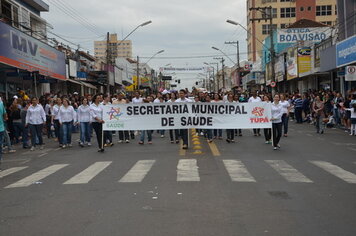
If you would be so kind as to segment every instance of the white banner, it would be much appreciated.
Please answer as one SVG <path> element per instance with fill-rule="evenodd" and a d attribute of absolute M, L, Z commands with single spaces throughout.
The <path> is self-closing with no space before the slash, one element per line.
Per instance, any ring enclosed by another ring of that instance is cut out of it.
<path fill-rule="evenodd" d="M 103 126 L 103 130 L 158 130 L 181 129 L 197 128 L 202 129 L 240 129 L 263 128 L 271 128 L 272 124 L 270 120 L 271 118 L 271 104 L 262 103 L 160 103 L 138 104 L 125 104 L 104 106 L 103 118 L 105 122 Z"/>

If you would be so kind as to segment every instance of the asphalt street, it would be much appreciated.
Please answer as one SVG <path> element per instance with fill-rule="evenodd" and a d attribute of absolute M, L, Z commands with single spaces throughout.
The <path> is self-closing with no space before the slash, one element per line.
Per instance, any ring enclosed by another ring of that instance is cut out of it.
<path fill-rule="evenodd" d="M 263 136 L 255 138 L 250 130 L 243 130 L 243 137 L 236 137 L 236 143 L 228 143 L 224 140 L 217 140 L 210 144 L 202 137 L 195 137 L 190 130 L 190 148 L 186 151 L 181 150 L 179 144 L 171 144 L 167 136 L 163 139 L 155 132 L 152 145 L 138 145 L 137 138 L 129 144 L 124 143 L 118 144 L 115 136 L 115 145 L 106 149 L 105 153 L 98 153 L 95 142 L 91 148 L 75 146 L 68 149 L 61 149 L 52 141 L 47 141 L 46 149 L 37 151 L 20 150 L 15 154 L 4 154 L 3 169 L 0 173 L 0 236 L 77 235 L 143 235 L 147 236 L 174 235 L 204 236 L 213 235 L 271 235 L 275 236 L 296 235 L 335 235 L 356 236 L 356 138 L 338 129 L 328 129 L 324 135 L 316 134 L 312 126 L 307 124 L 299 125 L 291 124 L 288 138 L 282 138 L 280 150 L 274 151 L 270 145 L 265 144 Z"/>

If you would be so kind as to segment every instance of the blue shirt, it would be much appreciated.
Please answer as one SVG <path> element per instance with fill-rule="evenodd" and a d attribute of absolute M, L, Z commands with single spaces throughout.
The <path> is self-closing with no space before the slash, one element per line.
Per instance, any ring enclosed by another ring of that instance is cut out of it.
<path fill-rule="evenodd" d="M 297 98 L 296 100 L 295 98 L 294 105 L 295 103 L 295 108 L 302 108 L 303 106 L 303 100 L 301 98 Z"/>
<path fill-rule="evenodd" d="M 3 102 L 0 102 L 0 132 L 1 132 L 5 131 L 4 118 L 5 113 L 6 115 L 6 111 L 4 107 Z"/>

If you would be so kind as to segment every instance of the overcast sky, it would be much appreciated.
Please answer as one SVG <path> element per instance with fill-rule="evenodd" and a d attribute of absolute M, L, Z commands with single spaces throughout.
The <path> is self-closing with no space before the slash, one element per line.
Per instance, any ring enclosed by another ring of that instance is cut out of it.
<path fill-rule="evenodd" d="M 203 66 L 203 62 L 217 62 L 212 57 L 195 59 L 191 58 L 179 59 L 160 59 L 160 57 L 178 57 L 215 56 L 222 55 L 217 51 L 210 48 L 213 46 L 218 47 L 236 61 L 236 47 L 224 44 L 225 41 L 240 41 L 241 59 L 246 59 L 246 32 L 239 27 L 226 23 L 226 19 L 232 19 L 246 25 L 246 0 L 206 0 L 202 1 L 182 0 L 136 0 L 126 1 L 118 0 L 78 0 L 74 1 L 64 0 L 44 0 L 50 7 L 50 12 L 41 14 L 53 27 L 53 32 L 76 44 L 80 44 L 86 50 L 90 50 L 93 54 L 93 41 L 105 39 L 107 32 L 117 33 L 120 38 L 124 37 L 138 25 L 152 19 L 152 24 L 140 28 L 128 38 L 133 41 L 133 57 L 140 56 L 143 62 L 160 50 L 166 51 L 150 61 L 149 65 L 155 69 L 168 64 L 176 67 L 187 66 Z M 183 86 L 191 86 L 198 76 L 194 75 L 178 75 L 183 81 Z M 83 21 L 91 23 L 90 30 L 83 26 Z M 226 64 L 232 67 L 232 62 L 226 58 Z M 69 13 L 70 9 L 78 14 Z M 74 16 L 77 20 L 72 19 L 69 15 Z"/>

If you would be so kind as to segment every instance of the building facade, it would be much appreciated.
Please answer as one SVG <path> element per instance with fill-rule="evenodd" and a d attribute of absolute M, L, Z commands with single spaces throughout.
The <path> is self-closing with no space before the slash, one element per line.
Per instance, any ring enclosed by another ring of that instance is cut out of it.
<path fill-rule="evenodd" d="M 122 57 L 123 58 L 132 58 L 132 44 L 131 40 L 125 40 L 122 42 L 118 39 L 117 34 L 110 34 L 109 37 L 109 42 L 106 41 L 108 40 L 98 41 L 94 41 L 94 50 L 95 58 L 99 60 L 106 61 L 107 55 L 107 44 L 109 44 L 109 51 L 111 60 Z"/>
<path fill-rule="evenodd" d="M 273 30 L 278 28 L 283 29 L 301 19 L 307 19 L 322 23 L 331 26 L 336 24 L 337 16 L 337 0 L 247 0 L 247 28 L 249 32 L 247 37 L 248 53 L 248 61 L 255 61 L 261 57 L 262 51 L 262 43 L 269 34 L 270 26 L 269 21 L 262 20 L 260 21 L 251 21 L 251 19 L 262 18 L 266 18 L 267 15 L 272 15 Z M 272 6 L 272 12 L 266 12 L 254 10 L 250 10 L 250 8 L 264 7 L 268 7 Z"/>

